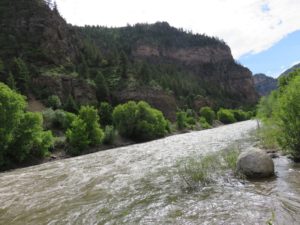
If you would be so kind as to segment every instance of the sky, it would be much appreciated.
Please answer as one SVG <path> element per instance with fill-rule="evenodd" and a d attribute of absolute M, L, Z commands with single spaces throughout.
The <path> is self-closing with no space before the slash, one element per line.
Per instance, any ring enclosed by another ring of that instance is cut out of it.
<path fill-rule="evenodd" d="M 257 73 L 261 72 L 274 77 L 278 76 L 283 70 L 300 61 L 300 55 L 296 56 L 300 49 L 300 0 L 184 0 L 82 0 L 56 0 L 60 12 L 67 22 L 76 25 L 102 25 L 112 27 L 126 26 L 127 24 L 144 23 L 154 23 L 158 21 L 166 21 L 171 25 L 175 27 L 193 31 L 195 33 L 204 33 L 210 36 L 215 36 L 224 40 L 230 47 L 234 58 L 242 64 L 250 68 L 253 73 Z"/>

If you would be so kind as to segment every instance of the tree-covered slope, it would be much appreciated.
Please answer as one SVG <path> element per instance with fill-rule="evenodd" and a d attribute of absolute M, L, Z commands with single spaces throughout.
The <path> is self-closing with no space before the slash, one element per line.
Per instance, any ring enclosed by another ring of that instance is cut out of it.
<path fill-rule="evenodd" d="M 100 101 L 109 101 L 115 104 L 131 100 L 146 100 L 152 105 L 161 109 L 169 118 L 174 119 L 177 108 L 192 108 L 196 110 L 205 105 L 210 105 L 216 108 L 221 107 L 239 107 L 253 105 L 257 99 L 257 95 L 254 89 L 251 72 L 234 61 L 229 48 L 223 41 L 203 35 L 196 34 L 172 27 L 166 21 L 153 24 L 140 24 L 118 28 L 96 27 L 77 27 L 69 25 L 59 14 L 55 5 L 50 5 L 42 0 L 1 0 L 0 5 L 0 80 L 13 85 L 24 94 L 33 95 L 44 101 L 51 95 L 57 95 L 65 106 L 84 104 L 96 104 Z"/>

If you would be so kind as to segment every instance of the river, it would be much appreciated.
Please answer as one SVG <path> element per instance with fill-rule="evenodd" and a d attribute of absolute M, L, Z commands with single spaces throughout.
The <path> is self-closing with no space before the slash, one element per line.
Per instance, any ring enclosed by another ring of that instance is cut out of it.
<path fill-rule="evenodd" d="M 249 134 L 257 128 L 256 121 L 246 121 L 212 129 L 171 136 L 150 142 L 123 147 L 72 158 L 47 163 L 40 165 L 15 170 L 0 174 L 0 224 L 7 225 L 79 224 L 198 224 L 265 224 L 274 215 L 275 224 L 300 224 L 300 168 L 298 164 L 294 164 L 284 157 L 274 159 L 277 178 L 263 181 L 242 181 L 238 180 L 215 184 L 194 192 L 187 192 L 182 181 L 178 175 L 176 165 L 178 159 L 188 156 L 196 156 L 200 157 L 210 152 L 220 151 L 233 144 L 238 145 L 244 150 L 254 144 L 253 137 Z"/>

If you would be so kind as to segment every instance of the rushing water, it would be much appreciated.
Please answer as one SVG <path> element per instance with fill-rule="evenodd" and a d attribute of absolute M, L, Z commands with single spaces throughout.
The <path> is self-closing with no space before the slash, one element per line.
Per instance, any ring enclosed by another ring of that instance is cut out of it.
<path fill-rule="evenodd" d="M 276 224 L 300 224 L 300 168 L 282 157 L 275 160 L 277 178 L 268 181 L 250 182 L 233 181 L 216 184 L 198 191 L 186 192 L 182 181 L 176 171 L 176 161 L 182 157 L 193 155 L 202 155 L 223 149 L 230 144 L 240 142 L 243 148 L 249 146 L 252 142 L 248 133 L 256 128 L 256 121 L 247 121 L 213 129 L 173 136 L 151 142 L 124 147 L 69 159 L 62 160 L 0 174 L 0 224 L 6 225 L 13 224 L 20 225 L 31 224 L 36 225 L 45 224 L 191 224 L 264 224 L 274 213 Z"/>

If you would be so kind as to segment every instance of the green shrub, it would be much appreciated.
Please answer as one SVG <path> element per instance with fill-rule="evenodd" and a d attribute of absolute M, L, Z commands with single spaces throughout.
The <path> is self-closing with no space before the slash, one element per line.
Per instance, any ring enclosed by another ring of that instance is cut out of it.
<path fill-rule="evenodd" d="M 200 116 L 199 121 L 201 128 L 206 129 L 212 128 L 211 127 L 211 125 L 206 121 L 205 117 L 201 117 Z"/>
<path fill-rule="evenodd" d="M 67 130 L 66 135 L 69 146 L 68 152 L 73 155 L 79 155 L 83 151 L 89 146 L 94 146 L 102 143 L 104 135 L 99 123 L 99 118 L 97 110 L 91 106 L 82 106 L 79 111 L 79 115 L 74 119 L 72 114 L 67 115 L 73 120 L 70 128 Z M 82 135 L 82 138 L 79 137 Z"/>
<path fill-rule="evenodd" d="M 83 120 L 86 124 L 87 133 L 90 141 L 91 146 L 92 145 L 96 145 L 101 144 L 104 134 L 101 128 L 100 128 L 98 112 L 97 111 L 94 107 L 90 106 L 82 106 L 80 109 L 79 114 L 79 118 Z"/>
<path fill-rule="evenodd" d="M 69 144 L 70 145 L 67 151 L 69 154 L 73 155 L 77 155 L 81 154 L 81 152 L 87 148 L 90 143 L 89 136 L 88 138 L 87 126 L 85 122 L 81 119 L 79 117 L 75 117 L 77 118 L 72 122 L 71 126 L 67 131 L 66 133 L 67 141 Z"/>
<path fill-rule="evenodd" d="M 228 124 L 236 122 L 236 118 L 235 120 L 233 113 L 230 110 L 226 109 L 220 109 L 217 113 L 218 120 L 225 124 Z"/>
<path fill-rule="evenodd" d="M 231 110 L 232 114 L 233 112 L 234 117 L 236 120 L 237 121 L 244 121 L 248 119 L 248 117 L 247 113 L 242 110 Z"/>
<path fill-rule="evenodd" d="M 205 118 L 208 124 L 209 123 L 211 125 L 212 125 L 215 118 L 215 112 L 209 107 L 202 107 L 200 110 L 200 116 Z"/>
<path fill-rule="evenodd" d="M 113 114 L 113 120 L 115 125 L 121 136 L 122 136 L 136 140 L 142 141 L 154 139 L 159 137 L 163 137 L 166 133 L 167 122 L 162 113 L 158 110 L 151 107 L 145 102 L 141 101 L 137 103 L 133 101 L 129 101 L 129 102 L 118 106 L 114 109 Z"/>
<path fill-rule="evenodd" d="M 14 133 L 14 141 L 10 145 L 9 150 L 9 154 L 12 159 L 17 162 L 21 162 L 31 155 L 38 157 L 45 157 L 48 153 L 48 149 L 53 146 L 54 140 L 51 131 L 43 131 L 42 124 L 43 123 L 41 114 L 38 113 L 26 112 L 21 120 L 19 125 Z"/>
<path fill-rule="evenodd" d="M 48 150 L 53 144 L 53 137 L 51 132 L 43 131 L 42 124 L 43 123 L 42 116 L 38 113 L 25 112 L 26 105 L 25 98 L 21 95 L 12 90 L 4 84 L 0 82 L 0 155 L 0 167 L 5 166 L 10 166 L 11 163 L 18 163 L 27 159 L 31 156 L 43 156 L 47 154 Z"/>
<path fill-rule="evenodd" d="M 181 112 L 177 112 L 176 115 L 176 120 L 177 128 L 180 130 L 184 129 L 188 127 L 187 120 L 187 114 L 183 111 L 179 111 Z"/>
<path fill-rule="evenodd" d="M 73 113 L 69 112 L 65 112 L 65 117 L 62 125 L 64 129 L 68 129 L 71 125 L 74 120 L 75 120 L 77 116 Z"/>
<path fill-rule="evenodd" d="M 275 147 L 279 144 L 280 148 L 281 147 L 293 156 L 295 160 L 300 160 L 300 119 L 300 70 L 297 71 L 293 72 L 286 77 L 279 80 L 279 88 L 277 91 L 273 91 L 269 96 L 262 98 L 259 104 L 258 109 L 258 116 L 263 122 L 263 126 L 258 133 L 258 134 L 261 139 L 261 143 L 265 146 Z"/>
<path fill-rule="evenodd" d="M 44 121 L 44 127 L 48 129 L 59 129 L 64 130 L 68 129 L 71 125 L 76 116 L 75 114 L 61 110 L 59 109 L 54 111 L 52 108 L 45 109 L 42 113 Z"/>
<path fill-rule="evenodd" d="M 109 103 L 105 102 L 101 102 L 99 109 L 100 123 L 102 126 L 111 125 L 113 124 L 112 114 L 113 112 L 113 108 Z"/>
<path fill-rule="evenodd" d="M 298 71 L 298 75 L 291 79 L 288 84 L 280 95 L 278 99 L 278 105 L 277 109 L 278 109 L 275 113 L 275 118 L 279 127 L 281 131 L 278 137 L 278 141 L 280 145 L 290 153 L 291 153 L 294 158 L 298 160 L 300 159 L 300 71 Z"/>
<path fill-rule="evenodd" d="M 165 130 L 166 128 L 167 133 L 171 133 L 172 131 L 172 125 L 170 121 L 168 120 L 166 120 L 166 125 Z"/>
<path fill-rule="evenodd" d="M 52 108 L 53 109 L 57 109 L 61 107 L 62 106 L 60 98 L 56 95 L 51 95 L 50 97 L 49 95 L 47 102 L 47 106 Z"/>
<path fill-rule="evenodd" d="M 116 137 L 116 132 L 113 126 L 107 125 L 106 127 L 105 125 L 104 136 L 103 143 L 106 144 L 113 144 Z"/>
<path fill-rule="evenodd" d="M 281 131 L 275 121 L 270 120 L 266 120 L 261 128 L 257 130 L 257 135 L 260 141 L 260 143 L 263 148 L 270 149 L 279 149 L 278 137 L 281 135 Z"/>

